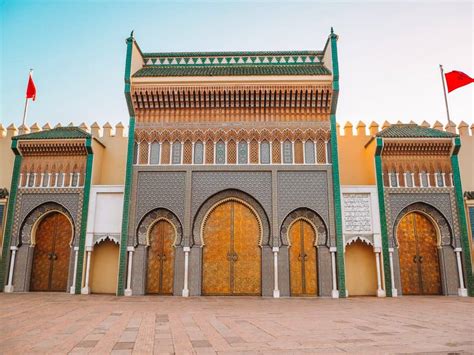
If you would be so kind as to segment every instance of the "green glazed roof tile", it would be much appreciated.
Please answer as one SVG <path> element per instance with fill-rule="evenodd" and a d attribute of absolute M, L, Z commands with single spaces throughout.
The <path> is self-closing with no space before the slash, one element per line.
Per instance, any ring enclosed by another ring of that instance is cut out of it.
<path fill-rule="evenodd" d="M 48 130 L 14 136 L 12 139 L 15 140 L 25 140 L 48 139 L 78 139 L 91 137 L 91 135 L 85 131 L 78 127 L 59 127 Z"/>
<path fill-rule="evenodd" d="M 416 124 L 394 124 L 377 133 L 377 137 L 388 138 L 448 138 L 457 137 L 457 134 L 452 133 L 431 128 L 423 127 Z"/>
<path fill-rule="evenodd" d="M 231 57 L 238 56 L 236 57 L 245 56 L 298 56 L 305 55 L 318 56 L 323 55 L 323 51 L 307 50 L 300 51 L 238 51 L 224 52 L 220 51 L 214 52 L 175 52 L 153 53 L 143 53 L 143 58 L 156 57 L 211 57 L 220 56 Z"/>
<path fill-rule="evenodd" d="M 158 66 L 146 66 L 136 72 L 132 77 L 177 76 L 236 76 L 259 75 L 331 75 L 331 71 L 323 65 L 319 64 L 285 65 L 278 64 L 272 65 L 238 65 L 202 66 L 195 66 L 191 65 L 187 66 L 166 65 Z"/>

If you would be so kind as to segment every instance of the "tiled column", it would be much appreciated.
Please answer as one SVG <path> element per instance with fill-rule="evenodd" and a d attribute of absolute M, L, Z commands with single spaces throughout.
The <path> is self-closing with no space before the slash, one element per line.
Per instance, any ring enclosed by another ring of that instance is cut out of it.
<path fill-rule="evenodd" d="M 75 294 L 76 276 L 77 271 L 77 267 L 78 255 L 79 247 L 74 247 L 74 269 L 73 280 L 72 284 L 70 288 L 70 292 L 71 294 Z"/>
<path fill-rule="evenodd" d="M 390 269 L 391 277 L 391 285 L 392 297 L 397 297 L 398 295 L 397 289 L 395 287 L 394 273 L 393 258 L 393 254 L 394 250 L 393 248 L 389 248 Z"/>
<path fill-rule="evenodd" d="M 8 281 L 7 285 L 4 288 L 4 292 L 9 293 L 13 292 L 14 288 L 13 284 L 13 276 L 15 264 L 16 253 L 19 247 L 13 246 L 9 249 L 12 251 L 11 256 L 10 271 L 9 269 Z"/>
<path fill-rule="evenodd" d="M 273 250 L 274 258 L 274 284 L 273 297 L 275 298 L 279 298 L 280 296 L 279 286 L 278 281 L 278 259 L 279 247 L 273 247 L 272 252 Z"/>
<path fill-rule="evenodd" d="M 381 273 L 380 262 L 381 248 L 374 248 L 375 257 L 376 261 L 377 281 L 377 297 L 385 297 L 385 292 L 382 288 L 381 286 L 382 284 L 382 277 Z"/>
<path fill-rule="evenodd" d="M 89 281 L 90 269 L 91 255 L 93 248 L 92 246 L 88 246 L 87 248 L 86 246 L 86 273 L 85 275 L 84 286 L 81 290 L 81 294 L 89 294 L 90 292 Z"/>
<path fill-rule="evenodd" d="M 189 259 L 190 247 L 183 247 L 184 255 L 184 284 L 182 292 L 182 296 L 185 297 L 189 297 L 188 279 L 189 277 Z"/>
<path fill-rule="evenodd" d="M 467 297 L 467 289 L 465 288 L 463 274 L 461 259 L 461 256 L 462 248 L 455 248 L 454 250 L 456 254 L 457 264 L 459 279 L 459 283 L 460 287 L 458 289 L 458 295 L 462 297 Z"/>
<path fill-rule="evenodd" d="M 337 247 L 330 247 L 331 258 L 332 272 L 332 298 L 339 298 L 339 292 L 337 288 L 337 284 L 336 267 L 336 255 Z"/>
<path fill-rule="evenodd" d="M 132 246 L 128 246 L 127 249 L 129 255 L 128 260 L 127 279 L 127 286 L 124 292 L 124 295 L 127 296 L 132 296 L 131 282 L 132 274 L 133 252 L 134 254 L 135 248 Z"/>

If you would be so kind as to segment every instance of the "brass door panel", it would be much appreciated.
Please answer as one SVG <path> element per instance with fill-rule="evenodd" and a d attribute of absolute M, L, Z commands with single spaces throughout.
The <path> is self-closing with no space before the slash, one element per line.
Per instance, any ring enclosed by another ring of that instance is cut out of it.
<path fill-rule="evenodd" d="M 39 223 L 35 236 L 35 248 L 34 252 L 30 286 L 30 291 L 66 291 L 68 278 L 69 266 L 70 248 L 69 244 L 72 236 L 72 227 L 68 219 L 63 215 L 59 213 L 53 213 L 48 215 Z"/>
<path fill-rule="evenodd" d="M 146 293 L 151 294 L 173 294 L 174 257 L 174 248 L 175 232 L 172 226 L 168 221 L 161 220 L 153 226 L 149 236 L 150 244 L 148 248 L 147 276 Z"/>
<path fill-rule="evenodd" d="M 314 230 L 310 224 L 302 219 L 292 224 L 289 232 L 290 246 L 289 250 L 290 262 L 290 292 L 292 296 L 317 296 L 317 254 L 315 245 L 315 234 Z"/>
<path fill-rule="evenodd" d="M 441 283 L 437 245 L 436 232 L 432 223 L 424 216 L 415 212 L 407 215 L 401 219 L 397 231 L 397 237 L 399 246 L 400 269 L 402 289 L 402 293 L 406 295 L 437 294 L 441 294 Z"/>
<path fill-rule="evenodd" d="M 261 295 L 261 253 L 259 245 L 259 227 L 257 219 L 250 209 L 239 202 L 230 201 L 220 205 L 213 210 L 209 216 L 204 227 L 203 270 L 202 293 L 210 295 Z"/>
<path fill-rule="evenodd" d="M 260 235 L 258 222 L 252 211 L 244 205 L 233 201 L 233 228 L 234 232 L 233 239 L 233 246 L 234 252 L 237 258 L 233 263 L 234 267 L 234 271 L 233 294 L 240 294 L 259 295 L 261 292 L 261 251 L 259 245 L 259 239 Z"/>

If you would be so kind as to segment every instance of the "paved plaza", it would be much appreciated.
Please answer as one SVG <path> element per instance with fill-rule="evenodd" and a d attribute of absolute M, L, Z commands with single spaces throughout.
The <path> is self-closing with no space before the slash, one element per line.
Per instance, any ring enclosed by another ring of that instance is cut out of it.
<path fill-rule="evenodd" d="M 401 297 L 396 299 L 356 298 L 337 300 L 318 298 L 275 299 L 254 297 L 201 297 L 184 299 L 180 297 L 118 297 L 102 295 L 76 296 L 59 293 L 27 293 L 23 294 L 0 294 L 0 353 L 53 353 L 140 354 L 153 353 L 200 354 L 277 353 L 282 354 L 306 352 L 313 353 L 335 353 L 339 352 L 378 353 L 474 353 L 474 299 L 454 297 Z"/>

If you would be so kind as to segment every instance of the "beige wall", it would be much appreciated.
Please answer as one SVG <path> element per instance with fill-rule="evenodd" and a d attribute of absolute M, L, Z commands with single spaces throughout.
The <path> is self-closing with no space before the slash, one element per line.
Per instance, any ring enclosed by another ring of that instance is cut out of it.
<path fill-rule="evenodd" d="M 106 293 L 115 294 L 117 287 L 118 268 L 119 246 L 112 241 L 106 240 L 95 246 L 92 253 L 90 277 L 90 283 L 91 293 Z"/>
<path fill-rule="evenodd" d="M 462 186 L 464 191 L 474 191 L 474 124 L 471 129 L 471 135 L 469 135 L 467 129 L 464 133 L 461 129 L 461 148 L 459 154 L 459 161 L 461 174 Z"/>
<path fill-rule="evenodd" d="M 14 160 L 14 154 L 11 148 L 11 138 L 15 135 L 17 135 L 18 131 L 16 127 L 12 126 L 7 129 L 0 125 L 0 188 L 6 188 L 10 191 L 11 184 L 11 180 L 13 168 Z"/>
<path fill-rule="evenodd" d="M 344 135 L 338 135 L 338 142 L 339 163 L 340 171 L 340 181 L 341 185 L 375 185 L 375 167 L 374 163 L 375 145 L 371 144 L 366 147 L 372 137 L 366 133 L 366 125 L 359 125 L 355 135 L 351 124 L 345 126 Z"/>
<path fill-rule="evenodd" d="M 345 254 L 346 287 L 349 293 L 349 296 L 375 296 L 377 293 L 377 279 L 375 255 L 373 251 L 373 247 L 366 244 L 360 241 L 356 241 L 346 247 Z"/>

